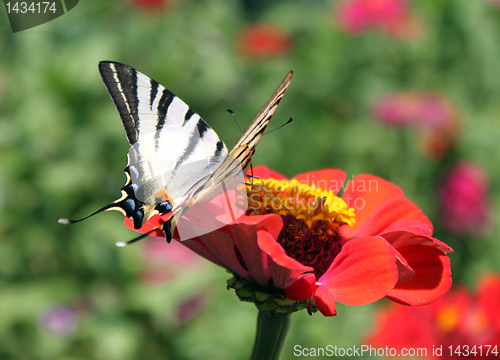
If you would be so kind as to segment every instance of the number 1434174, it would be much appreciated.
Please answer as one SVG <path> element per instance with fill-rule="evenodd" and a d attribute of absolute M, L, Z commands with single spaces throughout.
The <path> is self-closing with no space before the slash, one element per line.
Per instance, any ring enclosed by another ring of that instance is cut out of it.
<path fill-rule="evenodd" d="M 24 2 L 10 2 L 6 3 L 7 13 L 27 13 L 29 12 L 34 13 L 46 13 L 49 11 L 56 12 L 56 2 L 45 2 L 39 1 L 37 2 L 30 2 L 32 3 Z"/>
<path fill-rule="evenodd" d="M 477 346 L 459 345 L 457 346 L 449 346 L 448 348 L 451 356 L 465 356 L 463 357 L 472 356 L 498 356 L 499 352 L 498 353 L 497 345 L 483 345 Z"/>

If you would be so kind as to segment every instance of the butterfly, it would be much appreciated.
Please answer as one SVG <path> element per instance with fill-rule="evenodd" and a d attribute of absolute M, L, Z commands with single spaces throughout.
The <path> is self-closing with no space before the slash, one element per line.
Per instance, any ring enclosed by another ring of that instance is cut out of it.
<path fill-rule="evenodd" d="M 128 153 L 128 164 L 124 170 L 127 180 L 121 191 L 121 197 L 91 214 L 79 220 L 58 219 L 60 223 L 66 224 L 78 222 L 103 211 L 115 210 L 119 211 L 132 220 L 135 229 L 139 229 L 154 215 L 172 214 L 160 227 L 169 243 L 173 237 L 176 227 L 183 214 L 205 199 L 211 199 L 223 189 L 227 194 L 227 186 L 232 187 L 230 180 L 240 179 L 249 166 L 256 147 L 292 79 L 293 72 L 288 73 L 275 92 L 255 117 L 230 151 L 216 133 L 205 121 L 180 99 L 156 81 L 129 66 L 115 62 L 103 61 L 99 63 L 99 71 L 106 88 L 121 118 L 131 149 Z M 138 238 L 126 243 L 119 243 L 122 247 Z"/>

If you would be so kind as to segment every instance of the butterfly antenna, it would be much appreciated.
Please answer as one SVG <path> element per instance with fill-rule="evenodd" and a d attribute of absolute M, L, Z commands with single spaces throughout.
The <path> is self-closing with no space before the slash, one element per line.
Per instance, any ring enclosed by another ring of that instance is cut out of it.
<path fill-rule="evenodd" d="M 257 215 L 258 213 L 258 211 L 257 210 L 251 201 L 248 201 L 248 203 L 252 208 L 255 212 Z M 237 192 L 243 196 L 246 196 L 246 194 L 244 194 L 244 193 L 237 189 L 235 189 L 236 191 Z M 244 183 L 246 184 L 244 185 L 249 185 L 249 184 Z M 253 186 L 251 183 L 250 185 Z"/>
<path fill-rule="evenodd" d="M 254 179 L 261 180 L 261 177 L 257 176 L 249 175 L 247 175 L 245 176 L 251 179 Z"/>
<path fill-rule="evenodd" d="M 133 239 L 126 242 L 117 242 L 114 244 L 118 247 L 124 247 L 139 241 L 145 238 L 151 234 L 153 232 L 160 228 L 161 227 L 156 227 L 150 231 L 139 236 Z"/>
<path fill-rule="evenodd" d="M 247 178 L 251 179 L 251 184 L 246 183 L 246 182 L 244 183 L 245 185 L 253 187 L 254 185 L 254 179 L 262 180 L 260 179 L 262 178 L 255 176 L 253 176 L 253 168 L 252 163 L 250 163 L 250 170 L 252 174 L 252 175 L 246 175 Z M 256 185 L 254 186 L 258 186 L 260 185 Z"/>
<path fill-rule="evenodd" d="M 291 117 L 287 122 L 276 128 L 269 131 L 262 135 L 266 135 L 274 131 L 279 129 L 292 122 L 293 120 Z"/>
<path fill-rule="evenodd" d="M 58 223 L 64 225 L 77 223 L 87 219 L 97 214 L 107 210 L 117 205 L 115 203 L 111 203 L 99 209 L 87 216 L 83 218 L 75 220 L 71 220 L 66 218 L 62 218 L 58 219 Z"/>
<path fill-rule="evenodd" d="M 243 132 L 236 119 L 235 115 L 233 111 L 229 109 L 226 110 L 232 115 L 232 116 L 237 126 L 241 133 L 243 133 Z"/>

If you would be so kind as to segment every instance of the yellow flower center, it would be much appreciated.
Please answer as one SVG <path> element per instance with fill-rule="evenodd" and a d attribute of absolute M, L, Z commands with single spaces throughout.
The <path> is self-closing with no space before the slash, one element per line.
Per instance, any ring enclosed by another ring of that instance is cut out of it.
<path fill-rule="evenodd" d="M 289 214 L 293 216 L 298 220 L 303 220 L 310 230 L 316 222 L 327 222 L 330 229 L 335 231 L 340 225 L 347 224 L 351 227 L 355 222 L 354 208 L 348 208 L 346 202 L 342 199 L 338 197 L 330 190 L 325 190 L 318 188 L 314 185 L 310 186 L 295 179 L 290 181 L 284 180 L 277 180 L 271 178 L 267 179 L 259 179 L 254 182 L 254 186 L 247 186 L 247 193 L 249 202 L 248 215 L 274 213 L 281 216 Z"/>
<path fill-rule="evenodd" d="M 288 255 L 303 264 L 314 268 L 317 277 L 321 276 L 328 268 L 341 249 L 340 236 L 337 232 L 340 226 L 345 225 L 353 226 L 355 222 L 354 208 L 348 208 L 346 202 L 337 196 L 330 190 L 324 190 L 313 185 L 309 185 L 295 179 L 289 180 L 277 180 L 271 178 L 253 180 L 253 185 L 247 185 L 248 206 L 247 215 L 260 215 L 273 213 L 282 217 L 284 225 L 279 237 L 278 241 L 283 247 Z"/>
<path fill-rule="evenodd" d="M 439 310 L 436 319 L 437 326 L 441 331 L 445 332 L 449 332 L 455 329 L 460 319 L 460 313 L 459 309 L 455 306 L 451 305 L 448 305 Z"/>

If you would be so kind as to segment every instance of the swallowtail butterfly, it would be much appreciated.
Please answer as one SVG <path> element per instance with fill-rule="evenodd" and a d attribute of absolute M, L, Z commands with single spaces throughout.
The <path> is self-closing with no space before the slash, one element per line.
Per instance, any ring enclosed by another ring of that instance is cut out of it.
<path fill-rule="evenodd" d="M 134 228 L 139 229 L 155 214 L 162 215 L 172 213 L 171 217 L 160 226 L 170 243 L 179 220 L 188 209 L 207 198 L 213 198 L 217 188 L 227 190 L 227 186 L 234 187 L 229 180 L 239 182 L 250 163 L 256 147 L 277 107 L 291 81 L 293 73 L 288 74 L 271 97 L 255 117 L 229 152 L 223 142 L 204 120 L 179 98 L 157 82 L 129 66 L 114 62 L 103 61 L 99 63 L 99 71 L 105 85 L 120 115 L 131 149 L 128 154 L 128 164 L 125 170 L 127 180 L 121 191 L 122 197 L 80 220 L 59 219 L 64 224 L 78 222 L 103 211 L 116 210 L 133 220 Z"/>

